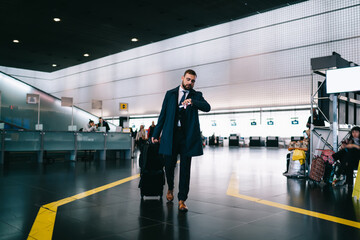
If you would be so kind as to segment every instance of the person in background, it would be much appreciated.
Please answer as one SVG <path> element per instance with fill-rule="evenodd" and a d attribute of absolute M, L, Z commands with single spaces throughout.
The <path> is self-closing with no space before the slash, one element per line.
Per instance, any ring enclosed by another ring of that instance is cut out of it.
<path fill-rule="evenodd" d="M 107 132 L 111 129 L 110 128 L 107 122 L 105 120 L 104 121 L 102 117 L 99 117 L 99 123 L 97 124 L 97 128 L 101 127 L 105 127 L 106 128 L 106 132 Z"/>
<path fill-rule="evenodd" d="M 307 148 L 307 151 L 305 151 L 306 155 L 306 160 L 307 164 L 310 164 L 310 153 L 311 151 L 309 146 L 310 140 L 311 121 L 311 116 L 309 116 L 306 126 L 308 129 L 303 131 L 304 139 L 303 143 L 307 145 L 301 147 L 305 149 Z M 313 126 L 325 126 L 325 123 L 322 117 L 317 114 L 317 112 L 315 108 L 313 108 Z"/>
<path fill-rule="evenodd" d="M 313 110 L 313 125 L 316 126 L 325 126 L 325 122 L 324 122 L 323 118 L 320 117 L 317 113 L 316 109 L 314 107 Z M 311 125 L 311 116 L 309 116 L 308 121 L 306 125 L 306 127 L 310 129 Z"/>
<path fill-rule="evenodd" d="M 144 125 L 141 125 L 140 128 L 139 132 L 137 133 L 135 141 L 136 141 L 137 145 L 139 148 L 140 150 L 141 148 L 145 142 L 146 138 L 146 133 L 144 127 Z"/>
<path fill-rule="evenodd" d="M 96 130 L 96 126 L 93 120 L 89 119 L 89 123 L 87 124 L 86 125 L 83 129 L 83 132 L 95 132 Z"/>
<path fill-rule="evenodd" d="M 152 124 L 149 128 L 148 135 L 148 139 L 151 139 L 153 135 L 154 130 L 156 125 L 155 126 L 154 121 L 152 121 Z"/>
<path fill-rule="evenodd" d="M 334 187 L 338 185 L 348 184 L 348 188 L 353 186 L 353 170 L 357 168 L 359 163 L 360 155 L 360 127 L 356 126 L 351 129 L 349 138 L 343 141 L 339 151 L 333 155 L 334 161 L 339 160 L 340 164 L 335 167 L 335 176 L 333 182 Z"/>
<path fill-rule="evenodd" d="M 199 156 L 203 154 L 202 141 L 200 132 L 200 128 L 198 112 L 200 110 L 205 112 L 209 112 L 211 108 L 209 104 L 203 97 L 202 93 L 193 89 L 197 76 L 194 70 L 188 69 L 181 78 L 182 82 L 179 86 L 166 92 L 161 111 L 151 140 L 154 143 L 159 141 L 160 134 L 162 132 L 159 150 L 159 154 L 164 154 L 166 176 L 168 187 L 168 191 L 166 197 L 169 202 L 173 201 L 174 197 L 173 193 L 174 189 L 174 173 L 177 161 L 178 154 L 180 154 L 180 170 L 178 200 L 179 200 L 178 210 L 185 212 L 189 210 L 185 203 L 188 196 L 190 182 L 191 164 L 191 160 L 193 156 Z"/>

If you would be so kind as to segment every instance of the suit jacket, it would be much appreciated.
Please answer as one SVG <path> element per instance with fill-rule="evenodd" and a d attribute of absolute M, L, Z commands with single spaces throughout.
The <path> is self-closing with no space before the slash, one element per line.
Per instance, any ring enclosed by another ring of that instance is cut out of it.
<path fill-rule="evenodd" d="M 186 106 L 185 113 L 183 125 L 184 125 L 186 140 L 186 147 L 185 152 L 187 156 L 199 156 L 203 154 L 202 141 L 200 131 L 200 127 L 198 114 L 198 110 L 209 112 L 211 108 L 208 102 L 203 98 L 202 93 L 191 89 L 187 97 L 192 99 L 192 105 Z M 154 131 L 153 136 L 157 140 L 159 137 L 162 131 L 159 152 L 161 154 L 168 155 L 172 155 L 172 150 L 174 129 L 176 118 L 176 110 L 178 107 L 178 100 L 179 86 L 168 91 L 167 92 L 164 99 L 158 121 Z"/>

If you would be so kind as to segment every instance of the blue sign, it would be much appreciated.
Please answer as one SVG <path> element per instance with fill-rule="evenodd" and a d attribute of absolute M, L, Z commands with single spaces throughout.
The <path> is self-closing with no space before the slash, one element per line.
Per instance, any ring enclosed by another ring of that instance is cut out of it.
<path fill-rule="evenodd" d="M 253 125 L 257 125 L 258 124 L 254 121 L 252 122 L 251 123 L 252 127 Z"/>
<path fill-rule="evenodd" d="M 274 125 L 274 122 L 272 121 L 267 121 L 267 125 Z"/>
<path fill-rule="evenodd" d="M 290 122 L 293 124 L 291 125 L 295 125 L 299 124 L 299 121 L 298 120 L 294 120 Z"/>

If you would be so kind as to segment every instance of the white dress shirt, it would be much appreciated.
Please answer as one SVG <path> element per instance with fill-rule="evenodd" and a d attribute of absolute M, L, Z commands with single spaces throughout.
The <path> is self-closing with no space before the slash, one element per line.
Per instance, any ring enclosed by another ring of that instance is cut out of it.
<path fill-rule="evenodd" d="M 180 104 L 180 101 L 183 95 L 184 90 L 185 92 L 186 92 L 185 96 L 185 100 L 186 99 L 189 93 L 189 90 L 185 90 L 183 89 L 181 85 L 180 85 L 179 89 L 178 100 L 178 104 Z"/>
<path fill-rule="evenodd" d="M 189 90 L 184 90 L 180 84 L 178 96 L 178 105 L 182 104 L 180 102 L 180 101 L 185 91 L 185 99 L 186 99 L 189 93 Z M 181 125 L 180 120 L 179 120 L 177 125 L 180 127 Z"/>

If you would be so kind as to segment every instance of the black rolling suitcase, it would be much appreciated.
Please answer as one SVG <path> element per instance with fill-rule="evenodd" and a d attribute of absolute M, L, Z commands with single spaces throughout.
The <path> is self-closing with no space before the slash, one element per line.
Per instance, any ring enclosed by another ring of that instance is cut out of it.
<path fill-rule="evenodd" d="M 139 159 L 140 173 L 140 180 L 139 185 L 141 197 L 148 196 L 160 196 L 161 200 L 163 193 L 163 189 L 165 182 L 164 169 L 163 171 L 164 165 L 164 160 L 162 156 L 158 153 L 159 149 L 159 143 L 154 144 L 147 142 L 142 146 L 140 157 Z"/>

